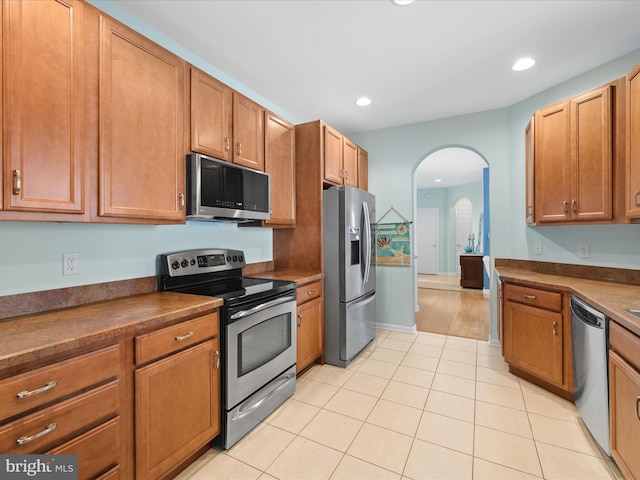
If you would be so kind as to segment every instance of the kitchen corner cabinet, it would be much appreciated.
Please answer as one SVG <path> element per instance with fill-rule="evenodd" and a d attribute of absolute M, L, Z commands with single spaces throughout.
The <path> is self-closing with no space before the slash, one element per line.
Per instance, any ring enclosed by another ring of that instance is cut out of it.
<path fill-rule="evenodd" d="M 121 344 L 115 344 L 43 366 L 0 380 L 0 451 L 6 454 L 78 454 L 79 479 L 88 479 L 119 470 L 121 461 L 125 456 L 125 443 L 126 417 L 123 413 L 122 396 L 126 384 L 121 377 L 121 368 L 123 356 Z"/>
<path fill-rule="evenodd" d="M 219 316 L 215 313 L 183 322 L 179 324 L 135 337 L 135 426 L 136 448 L 136 479 L 171 478 L 177 468 L 216 436 L 220 431 L 220 365 Z"/>
<path fill-rule="evenodd" d="M 185 221 L 185 80 L 186 64 L 183 60 L 136 32 L 108 17 L 100 14 L 99 121 L 98 183 L 99 197 L 99 216 L 119 219 L 147 219 L 162 223 L 180 223 Z"/>
<path fill-rule="evenodd" d="M 609 377 L 609 388 L 611 455 L 627 480 L 640 480 L 640 457 L 638 453 L 640 446 L 640 338 L 613 321 L 610 324 Z"/>
<path fill-rule="evenodd" d="M 295 158 L 295 128 L 293 124 L 269 111 L 265 111 L 264 119 L 265 131 L 265 172 L 271 175 L 271 219 L 263 223 L 267 226 L 276 227 L 294 227 L 296 218 L 296 197 Z"/>
<path fill-rule="evenodd" d="M 3 62 L 2 74 L 3 90 L 3 155 L 4 161 L 2 189 L 4 194 L 0 199 L 0 219 L 45 219 L 43 215 L 33 217 L 33 212 L 69 214 L 64 220 L 83 221 L 87 192 L 85 177 L 87 168 L 84 150 L 84 102 L 85 88 L 83 31 L 86 27 L 83 19 L 85 3 L 78 1 L 57 2 L 53 1 L 41 2 L 9 0 L 2 2 L 3 14 L 2 20 Z"/>
<path fill-rule="evenodd" d="M 299 373 L 317 361 L 322 361 L 324 340 L 323 318 L 323 282 L 320 281 L 297 287 L 297 353 L 296 372 Z"/>
<path fill-rule="evenodd" d="M 564 313 L 567 308 L 564 293 L 524 285 L 520 285 L 504 282 L 503 287 L 503 340 L 504 358 L 511 372 L 525 378 L 567 398 L 571 398 L 573 390 L 570 316 Z"/>
<path fill-rule="evenodd" d="M 359 147 L 358 148 L 358 188 L 365 191 L 368 191 L 368 152 Z"/>
<path fill-rule="evenodd" d="M 625 197 L 626 217 L 633 219 L 640 219 L 640 74 L 640 62 L 626 75 L 626 124 L 627 128 L 626 137 L 626 169 L 625 167 L 626 179 Z"/>
<path fill-rule="evenodd" d="M 527 146 L 527 157 L 531 156 L 534 165 L 535 205 L 536 224 L 545 224 L 561 222 L 570 223 L 586 221 L 611 221 L 613 217 L 613 174 L 614 114 L 612 109 L 615 85 L 611 83 L 537 111 L 534 116 L 535 132 L 529 127 L 528 135 L 534 136 L 533 145 Z"/>

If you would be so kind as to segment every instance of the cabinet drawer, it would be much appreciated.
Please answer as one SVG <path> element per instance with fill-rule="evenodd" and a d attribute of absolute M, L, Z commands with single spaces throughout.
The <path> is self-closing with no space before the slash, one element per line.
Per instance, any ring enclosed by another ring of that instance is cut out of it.
<path fill-rule="evenodd" d="M 34 408 L 113 377 L 117 377 L 120 366 L 120 352 L 118 344 L 109 347 L 17 375 L 0 381 L 0 419 L 7 418 Z"/>
<path fill-rule="evenodd" d="M 312 299 L 317 298 L 321 296 L 323 292 L 323 281 L 319 281 L 298 287 L 297 288 L 297 303 L 298 305 L 306 302 Z"/>
<path fill-rule="evenodd" d="M 0 428 L 0 451 L 9 454 L 41 453 L 45 447 L 50 446 L 63 439 L 77 432 L 104 419 L 115 416 L 118 410 L 119 386 L 117 380 L 83 394 L 19 419 Z"/>
<path fill-rule="evenodd" d="M 74 454 L 78 455 L 78 478 L 81 480 L 94 478 L 99 474 L 105 472 L 111 467 L 116 466 L 119 462 L 119 448 L 120 444 L 119 439 L 119 417 L 116 417 L 76 438 L 47 452 L 51 454 Z"/>
<path fill-rule="evenodd" d="M 217 311 L 215 313 L 200 317 L 147 334 L 135 337 L 135 349 L 136 365 L 142 364 L 200 342 L 219 333 L 219 315 Z"/>
<path fill-rule="evenodd" d="M 630 363 L 635 368 L 640 371 L 640 338 L 613 321 L 609 322 L 609 337 L 611 349 L 615 351 Z"/>
<path fill-rule="evenodd" d="M 557 311 L 562 311 L 562 294 L 558 292 L 553 292 L 530 287 L 516 285 L 505 283 L 504 288 L 504 298 L 516 302 Z"/>

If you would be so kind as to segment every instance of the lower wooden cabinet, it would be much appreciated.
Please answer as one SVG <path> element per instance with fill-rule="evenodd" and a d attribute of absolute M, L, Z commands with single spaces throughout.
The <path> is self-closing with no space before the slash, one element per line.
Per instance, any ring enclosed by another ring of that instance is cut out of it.
<path fill-rule="evenodd" d="M 460 287 L 482 289 L 484 286 L 484 265 L 482 261 L 482 255 L 460 255 L 460 264 L 461 270 Z"/>
<path fill-rule="evenodd" d="M 317 361 L 322 359 L 324 342 L 323 315 L 323 300 L 322 291 L 323 283 L 321 281 L 301 286 L 297 288 L 297 299 L 298 303 L 297 312 L 297 351 L 296 372 L 298 373 Z"/>
<path fill-rule="evenodd" d="M 512 373 L 522 376 L 567 398 L 572 396 L 573 390 L 570 315 L 565 314 L 565 296 L 561 293 L 527 286 L 504 283 L 503 290 L 503 303 L 502 336 L 504 356 Z"/>
<path fill-rule="evenodd" d="M 220 431 L 220 355 L 219 336 L 139 368 L 135 372 L 135 417 L 136 479 L 152 479 L 169 478 L 176 468 L 215 437 Z M 160 344 L 165 343 L 162 333 L 166 330 L 166 338 L 177 339 L 175 326 L 156 332 L 160 336 L 154 336 L 152 342 Z M 187 335 L 196 336 L 194 330 L 188 330 Z M 219 331 L 216 324 L 215 335 Z"/>
<path fill-rule="evenodd" d="M 610 326 L 609 379 L 611 454 L 627 480 L 635 480 L 640 479 L 640 426 L 640 338 L 611 321 Z"/>

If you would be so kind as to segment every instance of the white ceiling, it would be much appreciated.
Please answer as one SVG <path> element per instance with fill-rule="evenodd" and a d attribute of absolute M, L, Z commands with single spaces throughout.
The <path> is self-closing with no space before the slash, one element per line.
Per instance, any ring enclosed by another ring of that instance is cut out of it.
<path fill-rule="evenodd" d="M 347 135 L 372 130 L 506 107 L 632 51 L 640 48 L 640 1 L 518 0 L 461 0 L 455 1 L 419 0 L 405 8 L 384 0 L 114 0 L 122 7 L 218 69 L 303 122 L 322 119 Z M 532 56 L 538 61 L 532 69 L 522 72 L 513 72 L 510 65 L 521 56 Z M 357 107 L 353 101 L 364 94 L 374 101 L 369 107 Z"/>

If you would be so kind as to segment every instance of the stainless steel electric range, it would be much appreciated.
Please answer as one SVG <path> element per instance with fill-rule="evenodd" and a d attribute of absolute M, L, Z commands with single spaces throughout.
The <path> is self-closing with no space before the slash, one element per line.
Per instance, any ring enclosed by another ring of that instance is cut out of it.
<path fill-rule="evenodd" d="M 227 450 L 294 393 L 296 373 L 296 287 L 295 282 L 247 277 L 242 277 L 242 269 L 246 264 L 243 251 L 216 248 L 183 251 L 159 255 L 159 290 L 218 297 L 225 300 L 220 312 L 222 375 L 221 395 L 222 415 L 222 432 L 215 442 Z"/>

